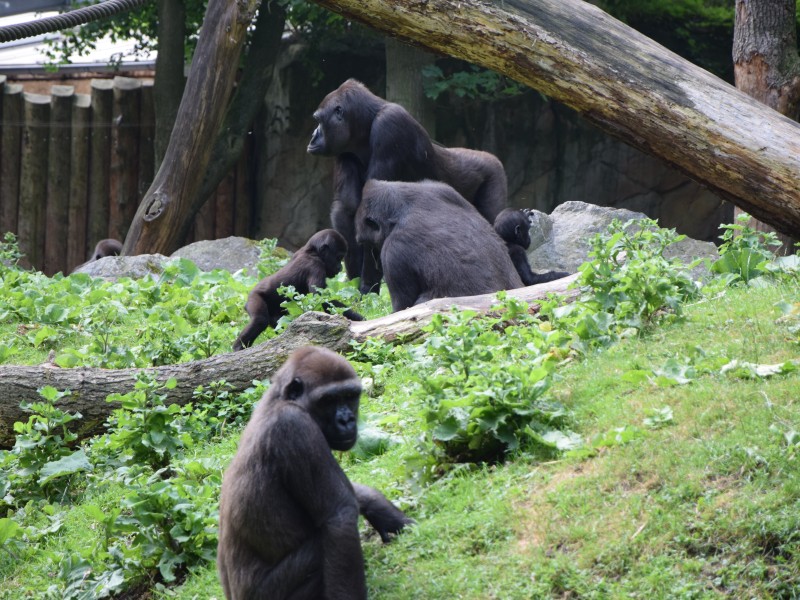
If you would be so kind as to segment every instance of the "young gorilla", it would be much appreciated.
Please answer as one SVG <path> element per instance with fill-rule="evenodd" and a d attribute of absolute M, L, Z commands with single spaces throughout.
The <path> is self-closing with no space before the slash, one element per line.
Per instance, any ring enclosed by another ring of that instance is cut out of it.
<path fill-rule="evenodd" d="M 506 243 L 509 255 L 524 285 L 528 286 L 558 279 L 570 275 L 566 272 L 550 271 L 538 274 L 533 272 L 528 261 L 526 250 L 530 247 L 531 242 L 530 235 L 530 223 L 526 214 L 522 210 L 506 208 L 495 217 L 494 228 L 497 233 Z"/>
<path fill-rule="evenodd" d="M 223 477 L 219 515 L 218 570 L 227 600 L 260 599 L 282 600 L 353 599 L 366 599 L 365 573 L 358 529 L 359 511 L 377 529 L 384 541 L 413 522 L 374 488 L 349 482 L 330 450 L 346 451 L 354 445 L 361 384 L 353 368 L 345 359 L 325 348 L 305 347 L 294 352 L 272 380 L 271 386 L 256 408 L 241 438 L 237 453 Z"/>
<path fill-rule="evenodd" d="M 298 293 L 306 294 L 325 287 L 327 278 L 333 277 L 340 271 L 342 259 L 346 252 L 347 245 L 343 237 L 331 228 L 317 232 L 311 237 L 306 244 L 295 253 L 287 264 L 275 273 L 259 281 L 249 294 L 245 308 L 251 319 L 234 342 L 233 350 L 237 351 L 250 346 L 253 342 L 268 326 L 275 327 L 282 315 L 286 314 L 286 310 L 280 306 L 286 298 L 278 293 L 280 286 L 293 286 Z M 347 310 L 343 315 L 351 320 L 363 320 L 362 316 L 355 311 Z"/>
<path fill-rule="evenodd" d="M 431 181 L 412 183 L 370 180 L 365 185 L 356 223 L 358 241 L 378 248 L 394 312 L 434 298 L 473 295 L 522 287 L 522 283 L 512 263 L 505 245 L 488 222 L 480 216 L 476 209 L 447 184 Z"/>
<path fill-rule="evenodd" d="M 334 176 L 334 194 L 331 217 L 334 228 L 346 238 L 349 250 L 344 262 L 349 279 L 361 276 L 361 291 L 365 293 L 380 283 L 380 267 L 370 254 L 371 249 L 359 247 L 356 243 L 354 222 L 365 182 L 371 179 L 412 182 L 427 179 L 442 181 L 451 185 L 465 198 L 472 203 L 489 223 L 493 223 L 495 216 L 507 205 L 507 179 L 502 163 L 493 154 L 464 148 L 447 148 L 433 143 L 425 129 L 401 106 L 376 96 L 357 80 L 349 79 L 324 98 L 314 115 L 318 124 L 307 147 L 308 153 L 336 157 Z"/>

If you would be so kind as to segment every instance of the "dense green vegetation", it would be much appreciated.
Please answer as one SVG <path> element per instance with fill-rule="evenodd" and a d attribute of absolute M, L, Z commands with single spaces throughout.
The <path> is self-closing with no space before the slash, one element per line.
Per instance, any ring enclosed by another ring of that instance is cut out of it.
<path fill-rule="evenodd" d="M 579 301 L 567 305 L 553 296 L 534 317 L 525 305 L 500 295 L 498 309 L 491 314 L 452 313 L 433 320 L 422 343 L 390 345 L 375 338 L 353 347 L 349 357 L 366 383 L 359 445 L 339 458 L 351 478 L 381 488 L 418 521 L 387 547 L 364 529 L 370 594 L 378 598 L 687 597 L 793 597 L 800 583 L 798 353 L 800 342 L 800 284 L 797 255 L 775 261 L 766 250 L 770 238 L 737 224 L 727 227 L 723 258 L 714 266 L 715 278 L 700 286 L 685 266 L 662 255 L 677 236 L 645 221 L 641 226 L 617 223 L 593 241 L 591 260 L 583 265 Z M 41 401 L 25 406 L 31 417 L 16 426 L 16 446 L 0 454 L 0 598 L 92 598 L 126 590 L 133 598 L 148 590 L 167 598 L 221 598 L 214 565 L 218 487 L 243 425 L 267 383 L 257 382 L 242 394 L 233 394 L 223 381 L 195 391 L 194 403 L 180 408 L 169 402 L 174 380 L 160 386 L 142 371 L 134 391 L 108 398 L 119 403 L 104 434 L 78 443 L 67 426 L 81 417 L 69 410 L 69 392 L 42 386 Z M 226 351 L 246 320 L 242 306 L 255 275 L 201 272 L 187 261 L 176 261 L 160 277 L 109 283 L 78 275 L 48 278 L 16 267 L 13 242 L 0 250 L 0 363 L 38 364 L 52 354 L 57 364 L 136 367 L 192 359 Z M 343 298 L 371 316 L 389 311 L 385 296 L 358 298 L 352 285 L 338 280 L 324 296 Z M 294 297 L 292 314 L 320 304 L 321 297 Z"/>

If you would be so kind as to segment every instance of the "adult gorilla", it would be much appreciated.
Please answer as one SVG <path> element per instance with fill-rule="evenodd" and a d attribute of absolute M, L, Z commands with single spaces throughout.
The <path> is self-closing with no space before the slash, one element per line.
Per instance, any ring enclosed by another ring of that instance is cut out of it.
<path fill-rule="evenodd" d="M 366 599 L 364 563 L 358 532 L 358 516 L 361 512 L 386 540 L 412 521 L 375 489 L 350 482 L 334 458 L 330 449 L 344 451 L 354 446 L 361 385 L 352 366 L 343 358 L 325 348 L 305 347 L 294 352 L 272 380 L 272 385 L 256 408 L 240 440 L 238 451 L 224 475 L 220 501 L 219 521 L 218 570 L 227 600 L 262 599 L 281 600 Z"/>
<path fill-rule="evenodd" d="M 358 241 L 379 249 L 384 275 L 395 311 L 435 298 L 473 295 L 521 287 L 522 283 L 502 239 L 476 209 L 447 184 L 431 181 L 410 183 L 370 180 L 365 185 L 356 223 Z"/>
<path fill-rule="evenodd" d="M 370 179 L 411 182 L 429 179 L 447 182 L 476 207 L 479 213 L 491 224 L 507 203 L 507 181 L 502 163 L 493 154 L 464 148 L 447 148 L 433 143 L 424 128 L 401 106 L 376 96 L 357 80 L 349 79 L 324 98 L 314 115 L 318 124 L 307 147 L 308 153 L 336 157 L 334 176 L 334 195 L 331 213 L 332 226 L 345 237 L 349 249 L 344 263 L 349 278 L 361 276 L 361 290 L 366 293 L 380 282 L 380 266 L 369 256 L 370 248 L 360 248 L 355 242 L 354 218 L 361 200 L 363 186 Z"/>

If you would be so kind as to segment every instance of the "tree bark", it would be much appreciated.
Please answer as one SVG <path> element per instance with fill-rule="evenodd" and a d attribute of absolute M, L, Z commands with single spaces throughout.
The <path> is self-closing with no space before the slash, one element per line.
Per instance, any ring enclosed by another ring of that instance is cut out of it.
<path fill-rule="evenodd" d="M 800 116 L 800 59 L 797 50 L 796 13 L 796 0 L 737 0 L 736 5 L 733 49 L 734 71 L 736 87 L 762 103 L 796 121 Z M 791 252 L 797 236 L 791 237 L 779 234 L 783 253 Z M 776 230 L 764 223 L 751 219 L 750 226 L 760 231 L 771 232 Z M 744 211 L 736 207 L 735 216 Z"/>
<path fill-rule="evenodd" d="M 424 94 L 422 68 L 435 62 L 435 55 L 395 39 L 387 37 L 385 43 L 386 67 L 386 99 L 401 105 L 424 127 L 432 139 L 436 139 L 435 116 L 435 106 L 433 101 Z"/>
<path fill-rule="evenodd" d="M 202 186 L 192 202 L 187 217 L 179 224 L 181 228 L 179 239 L 183 240 L 188 234 L 195 216 L 213 194 L 224 177 L 230 172 L 242 154 L 247 134 L 256 116 L 263 105 L 264 99 L 274 74 L 274 66 L 281 48 L 282 34 L 284 30 L 286 13 L 283 5 L 275 1 L 262 3 L 255 25 L 255 29 L 244 64 L 243 74 L 226 114 L 224 122 L 216 139 L 204 178 Z"/>
<path fill-rule="evenodd" d="M 182 405 L 191 400 L 195 387 L 223 379 L 237 392 L 248 388 L 254 379 L 269 378 L 295 348 L 311 344 L 327 347 L 339 352 L 347 351 L 351 340 L 362 342 L 370 337 L 380 337 L 389 342 L 400 340 L 406 341 L 422 335 L 421 329 L 437 313 L 449 312 L 454 307 L 487 313 L 495 302 L 495 293 L 476 296 L 438 299 L 374 320 L 352 323 L 340 316 L 321 313 L 308 313 L 293 321 L 284 333 L 261 344 L 238 352 L 219 355 L 203 360 L 148 369 L 161 383 L 174 376 L 179 383 L 170 393 L 168 402 Z M 60 390 L 70 389 L 73 393 L 61 408 L 73 412 L 80 412 L 83 418 L 76 423 L 80 436 L 91 435 L 101 430 L 106 418 L 116 406 L 105 401 L 110 393 L 127 393 L 133 389 L 138 369 L 105 369 L 85 368 L 63 369 L 47 364 L 38 366 L 0 365 L 0 447 L 10 447 L 14 442 L 13 425 L 15 421 L 26 421 L 28 416 L 18 407 L 21 401 L 40 401 L 37 390 L 47 384 Z M 577 279 L 578 274 L 543 284 L 507 291 L 508 295 L 532 303 L 531 312 L 538 312 L 537 302 L 552 292 L 565 294 L 565 301 L 573 301 L 579 290 L 567 290 L 567 286 Z"/>
<path fill-rule="evenodd" d="M 314 0 L 318 4 L 382 32 L 426 46 L 435 51 L 467 60 L 504 74 L 574 108 L 593 124 L 644 152 L 658 157 L 788 236 L 800 234 L 800 126 L 760 104 L 714 76 L 683 59 L 594 6 L 579 0 L 504 0 L 491 3 L 476 0 Z"/>
<path fill-rule="evenodd" d="M 203 179 L 197 175 L 204 172 L 210 159 L 213 143 L 223 119 L 235 78 L 241 50 L 248 29 L 260 0 L 209 0 L 197 47 L 168 147 L 153 183 L 140 204 L 123 245 L 123 254 L 162 253 L 168 255 L 179 246 L 181 225 L 187 217 L 193 200 L 200 188 Z"/>

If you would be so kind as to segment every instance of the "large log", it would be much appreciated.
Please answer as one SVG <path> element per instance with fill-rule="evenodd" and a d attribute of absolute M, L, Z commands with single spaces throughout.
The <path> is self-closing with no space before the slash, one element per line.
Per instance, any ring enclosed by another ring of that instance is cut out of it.
<path fill-rule="evenodd" d="M 5 83 L 0 101 L 3 107 L 2 112 L 3 123 L 0 135 L 0 196 L 0 233 L 17 231 L 18 223 L 18 204 L 20 184 L 19 176 L 20 172 L 22 129 L 23 119 L 23 90 L 22 85 Z"/>
<path fill-rule="evenodd" d="M 20 249 L 25 256 L 20 263 L 42 270 L 44 261 L 45 217 L 45 210 L 47 199 L 47 187 L 50 105 L 50 97 L 45 95 L 26 93 L 24 95 L 24 122 L 22 142 L 18 223 L 17 231 Z"/>
<path fill-rule="evenodd" d="M 110 188 L 111 200 L 109 214 L 109 237 L 120 240 L 124 239 L 136 212 L 139 200 L 139 176 L 138 172 L 141 93 L 142 84 L 139 79 L 117 76 L 113 80 L 113 118 L 111 131 L 112 149 L 110 168 Z"/>
<path fill-rule="evenodd" d="M 493 2 L 462 0 L 314 0 L 318 4 L 382 32 L 500 72 L 572 107 L 593 124 L 644 152 L 657 156 L 764 222 L 789 235 L 800 236 L 800 126 L 608 15 L 598 8 L 580 0 L 505 0 Z"/>
<path fill-rule="evenodd" d="M 87 221 L 88 252 L 100 240 L 109 237 L 109 212 L 111 149 L 111 123 L 113 116 L 113 81 L 106 79 L 92 79 L 91 86 L 92 123 L 91 129 L 90 172 L 89 201 Z"/>
<path fill-rule="evenodd" d="M 67 250 L 67 265 L 70 270 L 84 262 L 88 258 L 87 223 L 87 206 L 89 195 L 89 157 L 90 149 L 91 97 L 87 94 L 76 94 L 72 111 L 71 168 L 68 215 Z"/>
<path fill-rule="evenodd" d="M 68 235 L 64 235 L 64 226 L 68 226 L 70 193 L 71 149 L 72 138 L 71 134 L 72 114 L 74 99 L 74 86 L 58 86 L 51 87 L 50 135 L 47 180 L 46 229 L 44 253 L 44 272 L 49 275 L 68 272 L 67 257 L 67 243 Z"/>
<path fill-rule="evenodd" d="M 370 337 L 381 337 L 387 341 L 408 340 L 421 335 L 421 328 L 437 313 L 448 312 L 454 307 L 487 312 L 495 302 L 495 293 L 470 297 L 437 299 L 378 319 L 351 323 L 343 317 L 321 313 L 308 313 L 293 321 L 284 333 L 261 344 L 239 352 L 222 354 L 203 360 L 148 369 L 161 382 L 175 376 L 178 386 L 169 393 L 169 401 L 182 405 L 191 400 L 193 389 L 224 378 L 234 391 L 241 391 L 250 386 L 253 380 L 269 378 L 294 349 L 311 343 L 345 353 L 351 340 L 362 342 Z M 65 410 L 80 412 L 84 416 L 78 423 L 80 435 L 85 436 L 98 432 L 115 405 L 105 402 L 106 397 L 113 392 L 124 393 L 132 391 L 138 369 L 107 369 L 85 368 L 62 369 L 50 364 L 36 366 L 0 365 L 0 447 L 8 447 L 14 443 L 13 422 L 26 420 L 28 415 L 19 408 L 20 401 L 39 401 L 38 388 L 48 385 L 60 390 L 70 389 L 72 394 L 64 406 Z M 566 301 L 573 301 L 579 291 L 566 289 L 579 275 L 574 275 L 560 280 L 510 291 L 508 295 L 531 302 L 531 312 L 538 310 L 537 302 L 552 292 L 563 293 Z"/>

